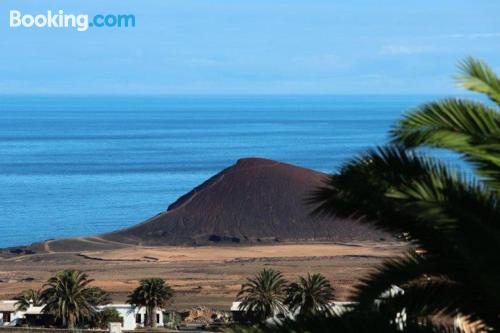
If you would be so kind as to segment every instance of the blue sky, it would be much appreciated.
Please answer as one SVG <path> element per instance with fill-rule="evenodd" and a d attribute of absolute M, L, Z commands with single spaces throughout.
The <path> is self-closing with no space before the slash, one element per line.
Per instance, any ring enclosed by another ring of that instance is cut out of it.
<path fill-rule="evenodd" d="M 144 1 L 116 0 L 54 1 L 0 0 L 0 94 L 411 94 L 428 93 L 445 94 L 458 92 L 452 78 L 458 62 L 469 54 L 486 60 L 500 72 L 500 1 L 421 0 L 417 1 L 359 0 L 329 1 L 309 0 L 152 0 Z M 8 28 L 8 14 L 13 8 L 25 13 L 36 14 L 63 9 L 66 13 L 107 14 L 135 14 L 137 27 L 128 29 L 91 29 L 85 33 L 67 29 L 46 29 Z"/>

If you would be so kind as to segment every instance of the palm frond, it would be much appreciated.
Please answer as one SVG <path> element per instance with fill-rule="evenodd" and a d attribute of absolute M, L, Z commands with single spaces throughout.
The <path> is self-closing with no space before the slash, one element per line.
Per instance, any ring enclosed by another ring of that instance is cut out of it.
<path fill-rule="evenodd" d="M 482 145 L 498 144 L 498 135 L 500 131 L 500 116 L 496 110 L 481 103 L 460 99 L 447 99 L 439 101 L 427 103 L 407 113 L 395 126 L 391 131 L 391 135 L 396 142 L 404 144 L 408 147 L 413 147 L 424 144 L 442 148 L 455 149 L 460 152 L 465 149 L 476 149 Z"/>
<path fill-rule="evenodd" d="M 14 297 L 14 298 L 17 302 L 15 304 L 17 310 L 20 311 L 25 311 L 31 306 L 42 306 L 41 292 L 40 290 L 28 289 L 27 290 L 23 290 L 20 294 Z"/>
<path fill-rule="evenodd" d="M 312 195 L 309 201 L 317 206 L 314 213 L 359 218 L 394 232 L 409 232 L 419 240 L 434 239 L 439 236 L 435 231 L 457 230 L 458 222 L 473 218 L 476 224 L 487 229 L 489 236 L 498 241 L 500 225 L 500 208 L 495 193 L 489 191 L 474 179 L 454 171 L 439 161 L 413 151 L 408 151 L 399 146 L 385 146 L 368 152 L 354 159 L 343 167 L 339 174 L 332 175 L 326 184 Z M 482 215 L 473 214 L 480 209 Z"/>
<path fill-rule="evenodd" d="M 286 312 L 286 308 L 284 304 L 285 298 L 285 289 L 287 281 L 283 277 L 282 273 L 276 270 L 270 269 L 263 269 L 252 278 L 248 278 L 246 282 L 242 284 L 241 288 L 237 295 L 237 300 L 241 302 L 239 308 L 258 321 L 264 320 L 277 314 Z"/>
<path fill-rule="evenodd" d="M 469 57 L 460 64 L 459 68 L 461 72 L 457 79 L 460 84 L 465 88 L 476 92 L 485 94 L 492 100 L 498 104 L 500 104 L 500 79 L 492 69 L 484 62 L 471 57 Z"/>
<path fill-rule="evenodd" d="M 159 308 L 165 307 L 174 295 L 174 291 L 166 282 L 166 281 L 160 278 L 148 278 L 140 281 L 140 285 L 128 296 L 127 303 L 131 304 L 139 308 L 146 308 L 146 325 L 149 326 L 156 327 L 156 309 Z"/>
<path fill-rule="evenodd" d="M 314 213 L 354 218 L 392 232 L 408 232 L 412 241 L 426 250 L 424 257 L 410 255 L 390 261 L 362 280 L 354 298 L 360 302 L 351 315 L 374 310 L 373 301 L 392 284 L 398 284 L 405 288 L 405 293 L 389 299 L 377 299 L 377 315 L 387 319 L 404 312 L 408 317 L 404 331 L 421 328 L 428 323 L 435 324 L 433 316 L 459 316 L 476 322 L 485 323 L 491 328 L 500 328 L 500 267 L 497 256 L 500 251 L 500 207 L 498 195 L 500 191 L 500 109 L 500 78 L 484 63 L 470 58 L 463 63 L 460 81 L 466 89 L 486 94 L 497 106 L 459 99 L 449 99 L 428 103 L 409 113 L 391 131 L 394 145 L 371 150 L 347 163 L 338 173 L 330 176 L 327 182 L 312 195 L 309 202 L 315 205 Z M 448 149 L 458 153 L 473 166 L 474 173 L 457 171 L 436 159 L 422 154 L 419 147 Z"/>
<path fill-rule="evenodd" d="M 45 305 L 43 309 L 44 312 L 54 315 L 56 319 L 61 320 L 64 326 L 71 328 L 77 323 L 94 316 L 96 311 L 96 304 L 94 304 L 95 299 L 90 295 L 95 295 L 97 290 L 88 286 L 93 280 L 88 278 L 87 274 L 74 270 L 65 270 L 59 272 L 48 280 L 42 293 L 41 297 Z M 99 292 L 101 299 L 105 297 L 104 292 Z"/>
<path fill-rule="evenodd" d="M 437 174 L 446 179 L 455 179 L 457 175 L 449 172 L 446 166 L 434 159 L 423 156 L 411 151 L 406 151 L 402 146 L 385 146 L 372 150 L 354 159 L 343 167 L 339 174 L 332 175 L 327 184 L 312 195 L 311 202 L 317 205 L 314 213 L 357 218 L 373 223 L 382 228 L 394 232 L 410 232 L 416 237 L 426 238 L 425 235 L 433 230 L 434 226 L 430 226 L 417 215 L 404 209 L 395 197 L 396 191 L 408 184 L 409 180 L 420 179 L 425 180 L 432 179 Z"/>
<path fill-rule="evenodd" d="M 456 172 L 437 160 L 399 146 L 389 146 L 372 150 L 344 166 L 338 174 L 332 176 L 327 184 L 312 197 L 320 213 L 354 217 L 393 232 L 409 232 L 413 239 L 429 252 L 427 256 L 435 268 L 443 267 L 443 273 L 453 280 L 459 281 L 469 289 L 482 296 L 480 305 L 489 308 L 500 303 L 500 286 L 495 281 L 500 280 L 500 266 L 490 264 L 497 260 L 496 256 L 499 251 L 500 237 L 500 209 L 496 193 L 483 186 L 478 180 Z M 405 262 L 410 267 L 402 267 L 398 274 L 397 266 L 393 262 L 394 276 L 400 274 L 403 279 L 413 272 L 411 262 Z M 367 287 L 366 300 L 371 298 L 388 285 L 374 283 L 373 288 Z M 420 268 L 415 264 L 415 270 Z"/>
<path fill-rule="evenodd" d="M 334 290 L 329 281 L 322 274 L 316 273 L 309 274 L 305 277 L 300 276 L 297 282 L 290 283 L 287 287 L 285 291 L 287 295 L 284 302 L 288 307 L 291 313 L 295 314 L 298 316 L 310 316 L 319 313 L 331 313 L 331 302 L 334 298 Z"/>
<path fill-rule="evenodd" d="M 380 298 L 382 294 L 388 290 L 394 285 L 402 286 L 429 273 L 439 271 L 439 267 L 436 267 L 430 260 L 409 251 L 404 257 L 387 260 L 367 276 L 362 278 L 356 286 L 352 300 L 359 303 L 359 307 L 366 308 L 371 308 L 376 300 Z"/>
<path fill-rule="evenodd" d="M 391 132 L 393 142 L 404 145 L 408 148 L 422 146 L 452 150 L 462 155 L 466 160 L 474 165 L 479 175 L 486 178 L 490 185 L 499 190 L 500 182 L 500 114 L 497 110 L 480 103 L 458 99 L 449 99 L 426 104 L 406 114 L 403 119 L 398 122 Z"/>
<path fill-rule="evenodd" d="M 488 318 L 494 320 L 491 316 L 491 311 L 482 311 L 480 307 L 475 306 L 479 300 L 480 296 L 469 292 L 469 289 L 459 283 L 450 280 L 441 276 L 427 276 L 414 280 L 404 286 L 404 293 L 397 295 L 392 298 L 383 300 L 380 306 L 388 306 L 394 309 L 404 309 L 407 316 L 407 320 L 417 321 L 421 318 L 437 316 L 443 318 L 454 319 L 460 314 L 474 320 L 481 318 Z"/>
<path fill-rule="evenodd" d="M 312 333 L 335 332 L 377 333 L 398 333 L 402 332 L 409 333 L 457 333 L 454 329 L 446 326 L 438 325 L 430 321 L 424 321 L 417 323 L 409 322 L 403 329 L 380 312 L 374 311 L 353 311 L 340 316 L 330 316 L 318 315 L 293 319 L 285 319 L 279 322 L 262 324 L 253 326 L 238 326 L 227 329 L 223 332 L 230 333 Z"/>

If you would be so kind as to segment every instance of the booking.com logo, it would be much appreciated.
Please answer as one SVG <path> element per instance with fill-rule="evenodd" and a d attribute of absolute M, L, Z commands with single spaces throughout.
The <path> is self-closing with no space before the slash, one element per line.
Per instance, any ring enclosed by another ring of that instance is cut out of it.
<path fill-rule="evenodd" d="M 21 13 L 19 10 L 10 10 L 10 15 L 9 24 L 11 28 L 25 27 L 26 28 L 73 28 L 80 32 L 86 31 L 90 28 L 94 27 L 99 28 L 109 28 L 113 27 L 122 28 L 135 27 L 135 15 L 127 14 L 122 14 L 118 15 L 110 14 L 105 15 L 101 14 L 97 14 L 90 19 L 88 14 L 66 14 L 62 9 L 55 12 L 48 10 L 47 13 L 34 15 Z"/>

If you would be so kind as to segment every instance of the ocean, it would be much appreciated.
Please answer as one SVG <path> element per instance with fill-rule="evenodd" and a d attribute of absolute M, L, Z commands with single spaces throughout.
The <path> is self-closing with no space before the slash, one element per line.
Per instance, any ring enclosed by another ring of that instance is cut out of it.
<path fill-rule="evenodd" d="M 326 172 L 333 172 L 345 161 L 366 148 L 386 142 L 387 132 L 402 113 L 423 102 L 433 100 L 434 96 L 70 96 L 0 96 L 0 247 L 28 244 L 46 239 L 97 234 L 129 226 L 142 221 L 162 211 L 180 196 L 240 158 L 252 156 L 270 158 Z"/>

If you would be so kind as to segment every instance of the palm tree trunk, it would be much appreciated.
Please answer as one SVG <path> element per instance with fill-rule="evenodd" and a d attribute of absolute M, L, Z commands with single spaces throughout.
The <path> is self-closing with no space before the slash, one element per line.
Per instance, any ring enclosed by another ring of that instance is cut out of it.
<path fill-rule="evenodd" d="M 150 308 L 148 307 L 146 307 L 146 309 L 144 321 L 144 326 L 146 327 L 150 327 Z"/>
<path fill-rule="evenodd" d="M 151 326 L 152 328 L 156 328 L 157 326 L 156 315 L 156 311 L 155 311 L 156 309 L 154 307 L 150 309 L 150 318 Z"/>
<path fill-rule="evenodd" d="M 67 325 L 68 329 L 73 329 L 75 325 L 74 326 L 74 322 L 72 316 L 69 316 L 67 321 Z"/>

